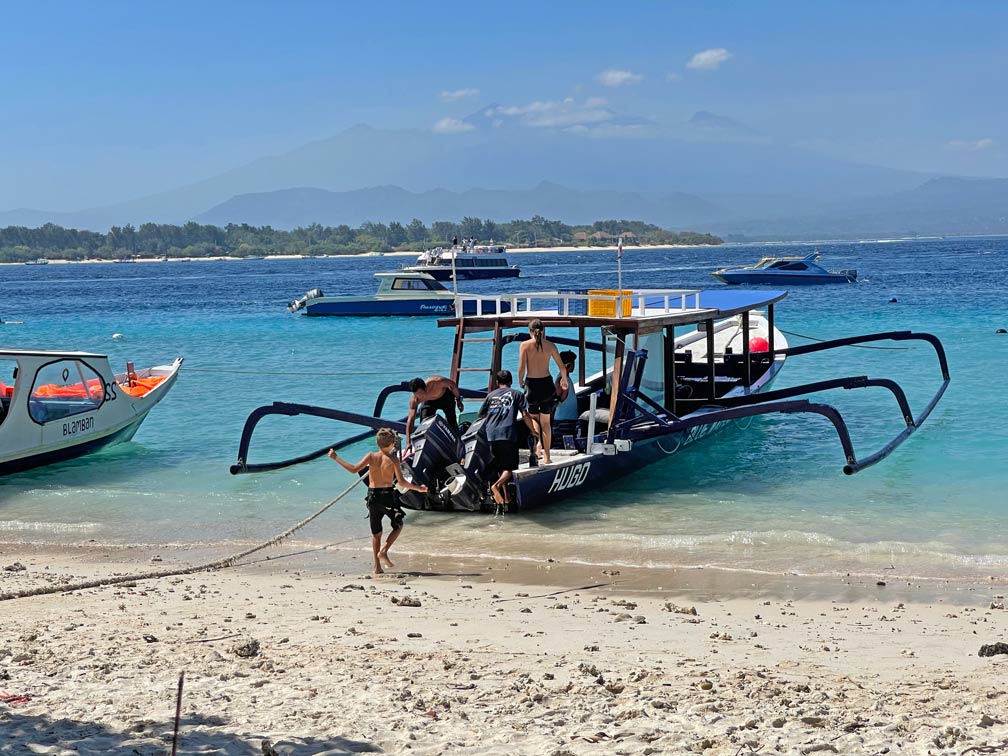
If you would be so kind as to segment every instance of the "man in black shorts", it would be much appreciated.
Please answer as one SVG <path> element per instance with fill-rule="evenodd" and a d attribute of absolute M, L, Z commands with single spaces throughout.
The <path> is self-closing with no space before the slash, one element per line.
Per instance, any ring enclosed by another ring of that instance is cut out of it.
<path fill-rule="evenodd" d="M 491 491 L 499 514 L 507 511 L 511 498 L 507 485 L 519 463 L 519 431 L 517 415 L 521 413 L 524 424 L 531 432 L 534 428 L 528 410 L 528 405 L 524 394 L 511 388 L 512 374 L 507 370 L 501 370 L 495 375 L 498 388 L 488 394 L 478 413 L 479 417 L 486 418 L 484 429 L 492 451 L 496 471 L 499 477 L 491 485 Z"/>
<path fill-rule="evenodd" d="M 442 412 L 450 428 L 458 435 L 458 426 L 456 408 L 460 411 L 464 409 L 464 404 L 456 383 L 450 379 L 442 376 L 429 376 L 426 381 L 418 377 L 410 381 L 409 388 L 412 393 L 406 424 L 405 447 L 410 449 L 414 418 L 419 408 L 420 423 L 434 415 L 439 408 Z"/>

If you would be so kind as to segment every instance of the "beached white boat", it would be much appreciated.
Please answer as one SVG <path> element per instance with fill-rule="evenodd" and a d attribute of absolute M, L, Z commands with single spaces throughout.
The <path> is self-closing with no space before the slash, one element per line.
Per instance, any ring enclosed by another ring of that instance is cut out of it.
<path fill-rule="evenodd" d="M 0 349 L 0 474 L 7 474 L 77 457 L 109 445 L 131 439 L 152 407 L 162 400 L 177 378 L 183 359 L 178 357 L 172 364 L 135 370 L 127 362 L 127 372 L 113 374 L 107 356 L 80 352 L 37 351 Z"/>

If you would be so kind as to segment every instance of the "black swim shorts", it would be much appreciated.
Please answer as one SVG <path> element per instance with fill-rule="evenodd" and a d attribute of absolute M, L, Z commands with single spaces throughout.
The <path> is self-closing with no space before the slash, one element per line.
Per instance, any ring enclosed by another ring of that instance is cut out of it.
<path fill-rule="evenodd" d="M 395 488 L 381 488 L 369 489 L 366 500 L 372 536 L 383 532 L 383 517 L 387 516 L 391 520 L 392 530 L 402 529 L 405 513 L 399 505 L 396 497 Z"/>
<path fill-rule="evenodd" d="M 436 399 L 426 401 L 421 404 L 419 415 L 421 422 L 429 417 L 434 416 L 439 408 L 444 414 L 445 418 L 452 430 L 458 433 L 458 424 L 456 412 L 457 401 L 455 396 L 449 389 L 445 389 L 441 396 Z"/>
<path fill-rule="evenodd" d="M 500 441 L 491 441 L 490 443 L 493 460 L 493 465 L 499 475 L 506 470 L 515 471 L 519 465 L 519 451 L 517 442 L 506 440 Z"/>
<path fill-rule="evenodd" d="M 530 414 L 550 414 L 554 408 L 557 401 L 553 379 L 548 376 L 540 378 L 526 377 L 526 396 Z"/>

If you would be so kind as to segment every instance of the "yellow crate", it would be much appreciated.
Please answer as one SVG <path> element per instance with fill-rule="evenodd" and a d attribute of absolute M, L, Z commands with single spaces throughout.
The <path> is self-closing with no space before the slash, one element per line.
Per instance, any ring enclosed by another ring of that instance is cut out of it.
<path fill-rule="evenodd" d="M 620 292 L 615 289 L 597 289 L 586 291 L 590 295 L 597 295 L 609 297 L 612 299 L 588 299 L 588 315 L 592 317 L 616 317 L 616 302 L 615 298 Z M 626 317 L 630 315 L 632 310 L 632 290 L 623 290 L 622 311 L 622 316 Z"/>

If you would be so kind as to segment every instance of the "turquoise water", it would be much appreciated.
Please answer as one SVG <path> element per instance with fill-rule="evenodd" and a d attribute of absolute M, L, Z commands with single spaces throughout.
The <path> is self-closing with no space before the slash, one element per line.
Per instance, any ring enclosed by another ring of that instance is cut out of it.
<path fill-rule="evenodd" d="M 953 383 L 927 423 L 886 461 L 853 477 L 843 476 L 841 447 L 827 421 L 811 416 L 779 416 L 745 422 L 638 474 L 550 511 L 502 520 L 473 515 L 411 514 L 402 550 L 447 555 L 576 560 L 599 564 L 719 566 L 730 569 L 808 574 L 871 573 L 893 566 L 901 574 L 937 577 L 1008 576 L 1006 484 L 1008 337 L 994 332 L 1007 324 L 1008 238 L 818 245 L 828 267 L 856 267 L 862 279 L 856 286 L 797 287 L 777 309 L 777 326 L 792 334 L 830 338 L 882 330 L 912 329 L 937 334 L 948 351 Z M 380 387 L 419 375 L 448 372 L 452 333 L 425 319 L 312 319 L 288 314 L 285 303 L 317 285 L 328 293 L 371 292 L 373 272 L 397 265 L 406 258 L 366 258 L 0 267 L 0 318 L 25 321 L 23 326 L 0 326 L 0 344 L 6 347 L 107 352 L 117 371 L 130 359 L 139 367 L 187 358 L 180 380 L 130 443 L 78 460 L 0 479 L 0 542 L 154 544 L 248 543 L 272 535 L 327 502 L 353 479 L 327 459 L 262 475 L 229 476 L 244 419 L 253 408 L 280 399 L 369 412 Z M 915 345 L 908 349 L 846 349 L 789 359 L 778 386 L 844 375 L 889 376 L 902 382 L 917 412 L 941 382 L 931 348 Z M 628 251 L 624 257 L 624 284 L 655 287 L 717 287 L 708 272 L 722 265 L 755 261 L 760 255 L 805 253 L 808 246 Z M 465 291 L 532 290 L 615 286 L 614 253 L 515 254 L 524 274 L 516 281 L 466 283 Z M 848 417 L 858 454 L 865 455 L 901 429 L 900 415 L 890 396 L 880 390 L 822 394 Z M 334 441 L 350 429 L 327 421 L 276 418 L 262 423 L 250 456 L 257 461 L 293 456 Z M 364 548 L 368 531 L 358 491 L 302 532 L 301 543 L 323 544 L 355 539 L 347 547 Z M 389 416 L 405 415 L 404 394 L 387 408 Z"/>

